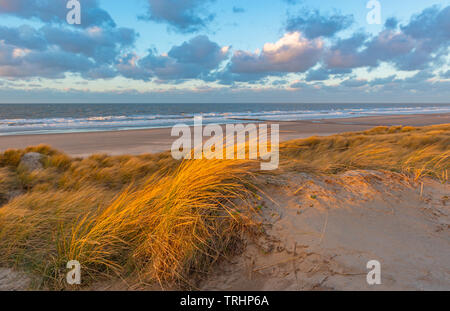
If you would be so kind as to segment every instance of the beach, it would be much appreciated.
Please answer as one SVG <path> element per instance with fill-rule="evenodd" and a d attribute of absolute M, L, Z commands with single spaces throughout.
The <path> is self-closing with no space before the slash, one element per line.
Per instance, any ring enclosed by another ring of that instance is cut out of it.
<path fill-rule="evenodd" d="M 142 291 L 147 302 L 162 302 L 167 310 L 289 309 L 287 305 L 304 305 L 311 291 L 450 291 L 450 4 L 445 1 L 386 1 L 366 0 L 364 4 L 348 1 L 162 1 L 0 0 L 0 291 L 72 292 L 101 291 Z M 356 303 L 345 294 L 343 306 Z M 322 303 L 321 297 L 311 294 L 313 304 Z M 131 299 L 112 294 L 129 305 Z"/>
<path fill-rule="evenodd" d="M 0 153 L 11 148 L 20 149 L 41 144 L 49 145 L 56 149 L 60 150 L 73 157 L 84 157 L 93 154 L 125 155 L 123 154 L 135 155 L 168 151 L 176 138 L 171 136 L 171 128 L 161 128 L 157 129 L 113 131 L 55 134 L 27 135 L 0 136 Z M 280 124 L 280 140 L 284 141 L 308 137 L 316 135 L 321 136 L 326 136 L 346 132 L 363 131 L 378 126 L 393 126 L 397 125 L 408 126 L 423 126 L 450 123 L 450 113 L 438 114 L 390 115 L 320 120 L 310 120 L 286 122 L 271 122 Z"/>
<path fill-rule="evenodd" d="M 264 172 L 252 161 L 195 160 L 178 162 L 167 152 L 176 138 L 170 136 L 170 128 L 141 130 L 10 136 L 0 137 L 0 250 L 0 290 L 73 289 L 64 282 L 67 260 L 75 258 L 94 273 L 79 288 L 90 290 L 172 290 L 184 289 L 214 291 L 259 290 L 448 290 L 450 286 L 449 260 L 450 222 L 449 200 L 450 186 L 448 181 L 449 161 L 450 113 L 436 114 L 397 115 L 285 122 L 272 122 L 280 124 L 280 166 L 276 171 Z M 374 285 L 367 281 L 368 263 L 374 261 L 381 265 L 381 283 Z M 122 263 L 132 261 L 136 266 L 130 273 Z M 53 261 L 59 249 L 64 249 L 64 255 Z M 112 269 L 110 274 L 104 275 L 105 269 Z M 55 270 L 56 278 L 47 274 Z M 74 234 L 73 227 L 82 229 Z M 34 164 L 29 158 L 38 157 Z"/>

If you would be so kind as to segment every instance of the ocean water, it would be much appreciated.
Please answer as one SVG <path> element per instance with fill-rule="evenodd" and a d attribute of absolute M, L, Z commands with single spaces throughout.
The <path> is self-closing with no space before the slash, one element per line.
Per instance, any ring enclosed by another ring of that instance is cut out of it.
<path fill-rule="evenodd" d="M 377 115 L 446 113 L 450 112 L 450 104 L 283 104 L 276 104 L 0 104 L 0 136 L 11 135 L 103 131 L 157 128 L 171 127 L 177 124 L 193 124 L 193 116 L 202 115 L 204 124 L 217 123 L 221 124 L 241 122 L 253 122 L 267 120 L 289 121 L 319 119 L 326 119 Z"/>

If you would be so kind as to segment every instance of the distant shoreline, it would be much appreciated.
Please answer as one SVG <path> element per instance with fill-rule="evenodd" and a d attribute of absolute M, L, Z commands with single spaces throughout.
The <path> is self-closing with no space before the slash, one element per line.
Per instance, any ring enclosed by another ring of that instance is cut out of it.
<path fill-rule="evenodd" d="M 171 128 L 155 128 L 149 129 L 88 132 L 65 133 L 59 134 L 43 134 L 0 136 L 0 153 L 10 148 L 22 149 L 32 145 L 47 144 L 74 157 L 83 157 L 99 153 L 105 153 L 110 155 L 139 154 L 164 152 L 170 149 L 175 137 L 171 137 Z M 278 121 L 263 122 L 280 124 L 280 140 L 285 141 L 293 139 L 304 138 L 316 135 L 325 136 L 346 132 L 361 131 L 377 126 L 392 126 L 396 125 L 411 126 L 424 126 L 438 124 L 450 124 L 450 113 L 442 114 L 425 114 L 391 115 L 345 118 L 323 119 L 296 121 Z"/>
<path fill-rule="evenodd" d="M 330 120 L 348 118 L 387 116 L 393 115 L 434 114 L 443 114 L 450 113 L 450 104 L 438 104 L 434 105 L 416 104 L 389 105 L 383 104 L 364 104 L 358 105 L 350 104 L 293 104 L 247 105 L 189 104 L 165 105 L 152 104 L 144 105 L 122 105 L 110 104 L 98 105 L 94 104 L 30 105 L 0 105 L 0 136 L 44 135 L 51 134 L 66 134 L 94 132 L 130 131 L 169 128 L 177 124 L 193 125 L 193 117 L 202 115 L 204 124 L 214 124 L 270 122 L 288 122 L 310 120 Z"/>

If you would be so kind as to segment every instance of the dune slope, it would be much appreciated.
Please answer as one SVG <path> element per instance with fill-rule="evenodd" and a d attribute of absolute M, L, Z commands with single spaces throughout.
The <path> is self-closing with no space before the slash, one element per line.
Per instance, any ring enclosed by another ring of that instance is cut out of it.
<path fill-rule="evenodd" d="M 262 198 L 260 203 L 265 219 L 266 234 L 258 241 L 249 241 L 245 252 L 218 270 L 204 283 L 202 288 L 208 290 L 450 290 L 450 203 L 448 199 L 450 186 L 431 179 L 423 179 L 423 186 L 402 174 L 383 171 L 370 171 L 356 170 L 334 175 L 320 176 L 301 173 L 292 173 L 266 178 L 265 192 L 270 194 L 271 199 Z M 367 262 L 374 259 L 380 261 L 382 285 L 368 286 L 366 276 L 369 271 L 366 267 Z"/>

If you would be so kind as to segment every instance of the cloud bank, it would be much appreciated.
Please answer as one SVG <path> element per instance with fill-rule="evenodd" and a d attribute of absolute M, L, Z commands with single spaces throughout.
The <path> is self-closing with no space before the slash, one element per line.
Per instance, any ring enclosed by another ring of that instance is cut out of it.
<path fill-rule="evenodd" d="M 278 40 L 266 43 L 255 51 L 236 49 L 213 41 L 206 35 L 192 34 L 205 28 L 215 18 L 207 6 L 214 1 L 186 0 L 148 0 L 148 20 L 168 25 L 172 30 L 190 35 L 186 41 L 170 48 L 167 53 L 160 53 L 153 47 L 141 56 L 136 52 L 134 46 L 139 35 L 134 29 L 118 27 L 107 11 L 100 8 L 97 0 L 83 0 L 83 22 L 81 27 L 68 26 L 65 22 L 66 9 L 64 1 L 57 0 L 35 1 L 18 0 L 14 1 L 0 0 L 0 16 L 13 16 L 27 20 L 31 19 L 46 24 L 40 27 L 25 25 L 10 27 L 0 25 L 0 77 L 15 80 L 24 80 L 35 78 L 62 79 L 70 72 L 87 80 L 108 79 L 118 77 L 149 82 L 177 84 L 193 80 L 222 85 L 264 85 L 271 76 L 278 80 L 270 85 L 281 88 L 308 89 L 309 82 L 315 83 L 315 87 L 323 90 L 327 88 L 323 83 L 332 78 L 341 79 L 340 87 L 346 88 L 385 87 L 387 91 L 391 87 L 420 88 L 420 83 L 432 81 L 435 76 L 432 72 L 447 64 L 450 44 L 450 7 L 432 6 L 413 16 L 404 24 L 393 18 L 388 18 L 382 30 L 374 36 L 361 30 L 352 31 L 354 17 L 336 12 L 322 15 L 318 10 L 308 12 L 304 11 L 287 19 L 285 31 Z M 359 68 L 376 69 L 383 64 L 388 64 L 397 70 L 420 73 L 400 81 L 395 75 L 370 81 L 355 77 L 354 71 Z M 442 79 L 450 79 L 449 70 L 442 70 L 438 76 Z M 287 82 L 290 75 L 297 75 L 299 82 Z M 241 9 L 234 7 L 234 13 L 242 13 Z"/>

